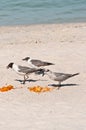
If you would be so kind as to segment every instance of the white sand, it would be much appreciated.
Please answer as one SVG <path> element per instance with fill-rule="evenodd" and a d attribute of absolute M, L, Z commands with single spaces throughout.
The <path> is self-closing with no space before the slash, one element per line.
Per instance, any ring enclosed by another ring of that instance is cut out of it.
<path fill-rule="evenodd" d="M 10 27 L 0 27 L 0 80 L 0 86 L 8 85 L 10 84 L 16 87 L 16 89 L 6 92 L 0 94 L 0 130 L 85 130 L 86 128 L 86 23 L 75 23 L 77 24 L 49 25 L 42 25 Z M 51 92 L 41 93 L 39 94 L 35 93 L 31 93 L 27 88 L 31 86 L 37 85 L 46 86 L 49 84 L 59 84 L 56 82 L 51 80 L 46 76 L 43 77 L 39 76 L 32 75 L 29 77 L 35 81 L 28 83 L 27 81 L 25 85 L 21 85 L 19 81 L 16 81 L 16 79 L 23 79 L 23 77 L 19 76 L 11 69 L 7 70 L 6 67 L 11 61 L 17 64 L 24 65 L 28 66 L 28 63 L 22 61 L 21 59 L 27 56 L 31 56 L 29 57 L 34 58 L 55 63 L 54 66 L 45 67 L 52 70 L 52 71 L 68 73 L 73 73 L 80 72 L 80 75 L 72 78 L 63 82 L 64 86 L 59 90 L 55 89 L 55 90 Z"/>

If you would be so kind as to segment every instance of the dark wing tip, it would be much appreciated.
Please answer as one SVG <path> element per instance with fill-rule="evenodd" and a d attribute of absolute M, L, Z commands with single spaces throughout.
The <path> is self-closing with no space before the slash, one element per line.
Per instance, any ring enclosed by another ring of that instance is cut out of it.
<path fill-rule="evenodd" d="M 74 76 L 79 75 L 81 73 L 76 73 L 71 76 Z"/>
<path fill-rule="evenodd" d="M 47 63 L 47 65 L 56 65 L 53 63 Z"/>

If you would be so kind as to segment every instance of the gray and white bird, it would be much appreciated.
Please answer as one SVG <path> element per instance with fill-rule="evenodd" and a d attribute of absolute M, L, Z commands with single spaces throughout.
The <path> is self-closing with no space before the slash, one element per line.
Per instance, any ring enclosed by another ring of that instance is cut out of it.
<path fill-rule="evenodd" d="M 35 59 L 31 59 L 30 57 L 25 57 L 25 58 L 21 60 L 29 62 L 28 63 L 29 67 L 34 68 L 36 68 L 44 66 L 55 65 L 52 63 L 48 62 Z"/>
<path fill-rule="evenodd" d="M 7 69 L 11 68 L 17 73 L 20 75 L 24 76 L 23 84 L 25 84 L 25 81 L 30 77 L 28 75 L 32 73 L 38 72 L 38 74 L 41 73 L 45 72 L 43 70 L 43 69 L 30 68 L 25 66 L 16 65 L 16 64 L 12 62 L 7 65 Z"/>
<path fill-rule="evenodd" d="M 59 82 L 59 86 L 58 84 L 59 88 L 61 86 L 61 82 L 62 82 L 74 76 L 79 75 L 79 73 L 71 74 L 62 73 L 52 72 L 52 71 L 48 69 L 46 70 L 45 70 L 44 74 L 48 75 L 50 79 L 55 80 L 53 81 L 58 81 Z"/>

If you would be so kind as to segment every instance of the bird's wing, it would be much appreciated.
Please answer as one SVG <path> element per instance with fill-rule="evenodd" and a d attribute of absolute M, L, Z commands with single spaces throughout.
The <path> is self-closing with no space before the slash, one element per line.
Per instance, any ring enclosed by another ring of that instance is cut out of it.
<path fill-rule="evenodd" d="M 28 74 L 26 73 L 31 73 L 36 71 L 36 69 L 35 68 L 31 68 L 24 66 L 18 66 L 19 70 L 19 72 L 22 72 Z"/>
<path fill-rule="evenodd" d="M 72 76 L 72 74 L 59 73 L 54 73 L 56 77 L 57 77 L 64 80 Z"/>
<path fill-rule="evenodd" d="M 18 66 L 18 67 L 20 70 L 25 69 L 32 69 L 30 67 L 22 66 Z"/>
<path fill-rule="evenodd" d="M 45 63 L 40 60 L 31 60 L 31 63 L 34 64 L 34 65 L 39 67 L 45 65 L 43 64 Z"/>
<path fill-rule="evenodd" d="M 37 60 L 33 59 L 32 61 L 31 59 L 32 64 L 33 64 L 38 67 L 42 66 L 53 65 L 55 65 L 53 63 L 41 61 L 42 60 Z"/>

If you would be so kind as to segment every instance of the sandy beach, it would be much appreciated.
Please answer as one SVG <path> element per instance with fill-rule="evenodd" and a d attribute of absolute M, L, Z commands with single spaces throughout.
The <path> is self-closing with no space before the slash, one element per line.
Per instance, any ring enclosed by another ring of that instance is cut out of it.
<path fill-rule="evenodd" d="M 86 23 L 75 23 L 73 24 L 56 24 L 40 25 L 18 26 L 12 26 L 0 27 L 0 87 L 11 84 L 16 88 L 6 92 L 0 92 L 0 130 L 85 130 L 86 128 Z M 56 72 L 71 73 L 75 73 L 79 72 L 80 75 L 69 79 L 63 82 L 63 86 L 58 90 L 58 89 L 53 86 L 49 86 L 55 88 L 53 91 L 38 94 L 38 93 L 31 92 L 27 89 L 30 87 L 39 85 L 44 87 L 50 84 L 58 84 L 58 82 L 51 80 L 46 74 L 44 77 L 31 74 L 30 76 L 31 82 L 27 81 L 25 85 L 22 84 L 18 81 L 23 79 L 23 77 L 17 74 L 11 69 L 6 69 L 6 66 L 11 62 L 21 65 L 28 66 L 27 62 L 22 61 L 22 58 L 26 58 L 24 57 L 29 56 L 34 59 L 38 59 L 54 63 L 55 65 L 44 67 Z"/>

